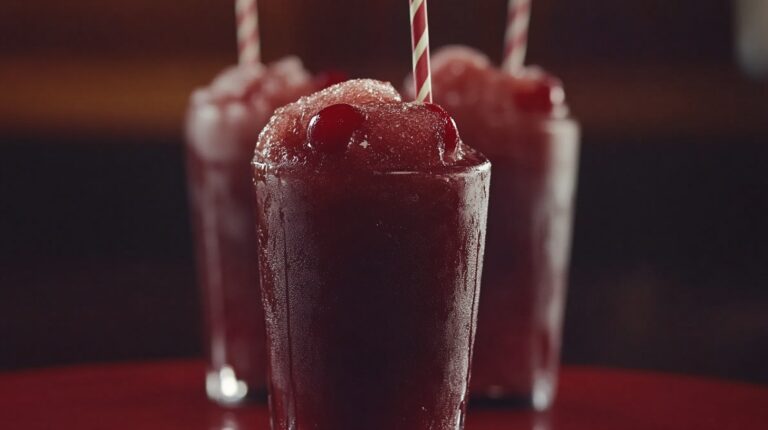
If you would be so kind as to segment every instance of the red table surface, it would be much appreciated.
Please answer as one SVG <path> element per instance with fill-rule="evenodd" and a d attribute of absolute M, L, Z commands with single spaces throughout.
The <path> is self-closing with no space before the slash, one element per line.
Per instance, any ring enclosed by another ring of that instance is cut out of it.
<path fill-rule="evenodd" d="M 202 430 L 269 430 L 267 407 L 257 406 L 228 410 L 209 404 L 203 393 L 203 365 L 199 362 L 163 362 L 155 363 L 86 366 L 0 374 L 0 429 L 113 430 L 163 430 L 167 429 Z M 560 396 L 553 410 L 547 414 L 501 410 L 469 410 L 467 430 L 573 430 L 694 429 L 699 430 L 768 429 L 768 387 L 663 374 L 590 368 L 566 368 L 562 371 Z"/>

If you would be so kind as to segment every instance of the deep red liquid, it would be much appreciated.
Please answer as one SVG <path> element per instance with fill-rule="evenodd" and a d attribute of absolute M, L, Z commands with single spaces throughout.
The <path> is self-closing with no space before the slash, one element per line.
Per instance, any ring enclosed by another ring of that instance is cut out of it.
<path fill-rule="evenodd" d="M 463 423 L 483 255 L 489 169 L 487 163 L 468 168 L 455 168 L 453 173 L 433 174 L 428 173 L 390 174 L 297 171 L 275 173 L 256 168 L 257 201 L 262 210 L 257 213 L 260 247 L 261 283 L 265 307 L 270 365 L 270 403 L 274 430 L 427 430 L 461 429 Z"/>

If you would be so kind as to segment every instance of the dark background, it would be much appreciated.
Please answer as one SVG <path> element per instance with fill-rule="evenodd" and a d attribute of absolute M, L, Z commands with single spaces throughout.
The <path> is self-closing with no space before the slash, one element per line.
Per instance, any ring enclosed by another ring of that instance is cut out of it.
<path fill-rule="evenodd" d="M 642 368 L 708 375 L 768 383 L 768 115 L 767 82 L 744 75 L 735 59 L 735 3 L 721 0 L 571 1 L 535 0 L 529 60 L 553 70 L 564 79 L 572 110 L 585 127 L 564 348 L 565 363 Z M 201 354 L 197 297 L 189 229 L 180 127 L 187 94 L 235 59 L 233 11 L 229 1 L 113 0 L 2 0 L 0 12 L 0 370 L 84 362 L 185 357 Z M 298 53 L 312 69 L 343 68 L 355 75 L 402 81 L 409 70 L 410 53 L 406 0 L 261 0 L 265 59 Z M 505 0 L 432 0 L 430 7 L 433 46 L 462 42 L 480 48 L 498 60 L 504 27 Z"/>

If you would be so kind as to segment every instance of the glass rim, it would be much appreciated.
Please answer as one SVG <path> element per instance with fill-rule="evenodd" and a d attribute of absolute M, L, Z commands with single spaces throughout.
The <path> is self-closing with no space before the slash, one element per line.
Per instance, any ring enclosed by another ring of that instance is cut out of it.
<path fill-rule="evenodd" d="M 477 163 L 463 165 L 439 166 L 423 170 L 393 170 L 387 171 L 360 169 L 341 171 L 327 168 L 311 169 L 300 167 L 280 167 L 268 162 L 259 161 L 255 156 L 250 163 L 255 172 L 260 172 L 262 176 L 274 176 L 295 177 L 298 172 L 314 177 L 323 176 L 351 176 L 363 174 L 367 176 L 396 177 L 421 176 L 447 177 L 454 176 L 462 176 L 490 172 L 492 168 L 492 163 L 484 153 L 472 148 L 471 152 L 475 155 Z"/>

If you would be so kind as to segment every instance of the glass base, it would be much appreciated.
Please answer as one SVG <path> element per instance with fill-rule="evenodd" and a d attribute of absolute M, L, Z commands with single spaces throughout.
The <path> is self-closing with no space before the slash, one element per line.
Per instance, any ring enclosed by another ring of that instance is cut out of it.
<path fill-rule="evenodd" d="M 212 369 L 207 372 L 206 379 L 206 392 L 209 399 L 223 406 L 234 406 L 251 401 L 266 401 L 266 392 L 263 388 L 255 387 L 251 387 L 244 381 L 238 378 L 232 368 L 227 365 L 217 370 Z"/>
<path fill-rule="evenodd" d="M 532 409 L 536 411 L 541 412 L 548 410 L 554 402 L 556 386 L 549 378 L 541 378 L 535 382 L 532 390 L 524 393 L 508 390 L 501 386 L 493 386 L 489 387 L 483 392 L 472 392 L 470 398 L 470 407 L 484 409 Z"/>

